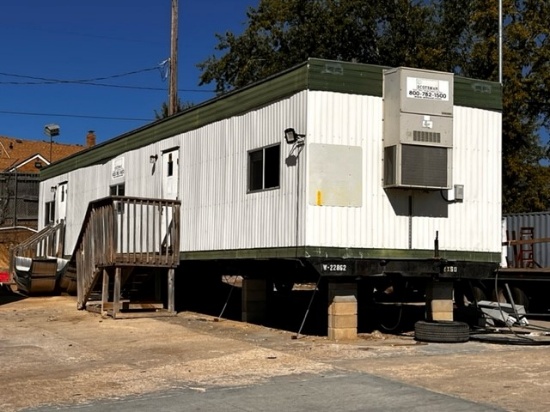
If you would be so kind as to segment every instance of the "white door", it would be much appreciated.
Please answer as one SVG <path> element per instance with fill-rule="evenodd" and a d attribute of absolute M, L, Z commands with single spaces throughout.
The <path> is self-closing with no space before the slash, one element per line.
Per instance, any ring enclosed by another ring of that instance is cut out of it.
<path fill-rule="evenodd" d="M 162 191 L 161 198 L 166 199 L 174 200 L 178 199 L 179 175 L 179 148 L 162 153 L 162 179 L 161 186 Z M 170 240 L 167 235 L 171 229 L 172 215 L 172 209 L 164 210 L 162 210 L 161 233 L 161 247 L 169 247 Z"/>
<path fill-rule="evenodd" d="M 59 184 L 57 188 L 56 197 L 55 202 L 56 200 L 55 208 L 56 212 L 56 216 L 55 223 L 59 223 L 62 219 L 66 221 L 67 205 L 67 190 L 68 186 L 67 182 Z"/>
<path fill-rule="evenodd" d="M 178 199 L 179 154 L 179 148 L 162 153 L 162 193 L 161 197 L 164 199 Z"/>

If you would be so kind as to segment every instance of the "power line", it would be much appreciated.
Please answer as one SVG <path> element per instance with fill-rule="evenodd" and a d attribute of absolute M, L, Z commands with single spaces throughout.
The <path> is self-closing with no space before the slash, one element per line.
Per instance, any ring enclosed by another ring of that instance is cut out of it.
<path fill-rule="evenodd" d="M 77 118 L 96 119 L 109 120 L 132 121 L 152 121 L 155 119 L 149 118 L 133 118 L 119 117 L 97 116 L 84 115 L 68 114 L 58 114 L 46 113 L 24 112 L 10 111 L 0 110 L 0 113 L 5 114 L 21 115 L 40 116 L 63 117 Z"/>
<path fill-rule="evenodd" d="M 52 83 L 85 83 L 98 81 L 129 76 L 132 75 L 151 71 L 160 69 L 156 65 L 155 67 L 138 70 L 107 76 L 88 79 L 73 80 L 69 80 L 50 78 L 39 77 L 22 75 L 11 73 L 4 73 L 0 72 L 0 75 L 19 78 L 23 78 L 36 80 L 40 80 L 45 82 L 45 84 Z"/>
<path fill-rule="evenodd" d="M 106 87 L 109 88 L 113 88 L 132 89 L 139 90 L 162 91 L 166 91 L 166 88 L 151 87 L 143 86 L 120 85 L 100 83 L 90 82 L 85 83 L 76 83 L 77 85 Z M 0 81 L 0 85 L 39 85 L 62 84 L 66 83 L 38 82 L 10 82 Z M 216 91 L 212 89 L 207 89 L 203 90 L 199 89 L 179 89 L 177 90 L 183 92 L 206 93 L 213 93 Z"/>
<path fill-rule="evenodd" d="M 12 73 L 8 73 L 0 72 L 0 75 L 4 76 L 35 80 L 40 80 L 38 81 L 28 81 L 24 82 L 18 81 L 0 81 L 0 84 L 11 85 L 40 85 L 63 84 L 72 84 L 96 86 L 104 87 L 130 89 L 158 91 L 165 91 L 165 88 L 160 88 L 141 86 L 122 85 L 99 83 L 96 81 L 123 77 L 156 70 L 160 69 L 161 65 L 156 67 L 144 69 L 108 76 L 89 79 L 74 80 L 70 80 L 29 76 Z M 186 92 L 207 93 L 211 93 L 215 90 L 205 89 L 207 90 L 195 89 L 178 89 L 178 91 Z"/>

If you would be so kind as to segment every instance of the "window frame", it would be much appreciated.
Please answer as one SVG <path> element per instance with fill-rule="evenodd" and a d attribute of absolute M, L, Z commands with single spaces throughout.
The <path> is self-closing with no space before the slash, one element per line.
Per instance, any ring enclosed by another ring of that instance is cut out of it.
<path fill-rule="evenodd" d="M 121 182 L 123 183 L 119 183 L 112 185 L 109 186 L 109 196 L 125 196 L 125 182 Z M 120 194 L 120 188 L 122 188 L 122 194 Z M 113 192 L 113 188 L 115 192 L 114 194 Z"/>
<path fill-rule="evenodd" d="M 44 219 L 44 226 L 47 226 L 55 222 L 55 208 L 56 204 L 55 200 L 53 200 L 45 202 Z"/>
<path fill-rule="evenodd" d="M 247 153 L 247 194 L 280 189 L 281 185 L 281 142 L 250 150 Z M 273 148 L 278 148 L 277 171 L 277 185 L 266 187 L 266 151 Z M 253 178 L 253 165 L 252 156 L 260 151 L 262 155 L 261 162 L 262 175 L 261 188 L 252 188 Z"/>

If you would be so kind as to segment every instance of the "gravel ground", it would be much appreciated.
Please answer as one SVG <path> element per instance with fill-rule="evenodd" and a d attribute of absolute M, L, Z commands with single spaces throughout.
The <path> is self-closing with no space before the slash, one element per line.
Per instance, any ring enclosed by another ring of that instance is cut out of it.
<path fill-rule="evenodd" d="M 75 298 L 66 296 L 42 297 L 17 300 L 0 296 L 0 360 L 2 367 L 2 395 L 0 399 L 0 410 L 9 412 L 42 405 L 78 404 L 95 399 L 115 398 L 174 388 L 189 388 L 202 392 L 214 386 L 237 386 L 257 384 L 276 377 L 305 374 L 320 374 L 338 371 L 359 371 L 426 388 L 438 392 L 515 411 L 533 411 L 550 410 L 550 346 L 509 346 L 470 341 L 462 344 L 424 344 L 414 341 L 412 335 L 394 336 L 379 333 L 363 334 L 353 342 L 330 342 L 325 337 L 296 335 L 290 332 L 216 318 L 190 312 L 179 313 L 177 317 L 115 320 L 76 309 Z"/>

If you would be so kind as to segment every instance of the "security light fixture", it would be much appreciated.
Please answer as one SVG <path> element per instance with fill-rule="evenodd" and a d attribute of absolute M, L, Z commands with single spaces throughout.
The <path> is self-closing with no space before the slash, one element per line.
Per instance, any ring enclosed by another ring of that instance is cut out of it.
<path fill-rule="evenodd" d="M 285 141 L 286 139 L 287 144 L 296 144 L 300 145 L 304 143 L 305 134 L 297 134 L 293 128 L 288 128 L 284 131 L 285 137 Z"/>
<path fill-rule="evenodd" d="M 157 161 L 158 157 L 158 155 L 154 154 L 156 155 L 151 155 L 150 158 L 150 163 L 153 164 Z"/>
<path fill-rule="evenodd" d="M 53 124 L 49 124 L 45 126 L 44 131 L 45 134 L 50 137 L 54 137 L 59 135 L 60 133 L 60 129 L 59 125 Z"/>
<path fill-rule="evenodd" d="M 49 163 L 52 163 L 52 155 L 53 137 L 58 136 L 60 133 L 60 129 L 59 125 L 55 124 L 47 124 L 44 128 L 44 133 L 48 136 L 50 137 L 50 150 Z"/>
<path fill-rule="evenodd" d="M 42 164 L 40 160 L 36 160 L 34 164 L 35 168 L 40 169 L 42 168 Z"/>
<path fill-rule="evenodd" d="M 51 186 L 50 190 L 51 190 L 52 193 L 56 192 L 57 186 Z"/>

